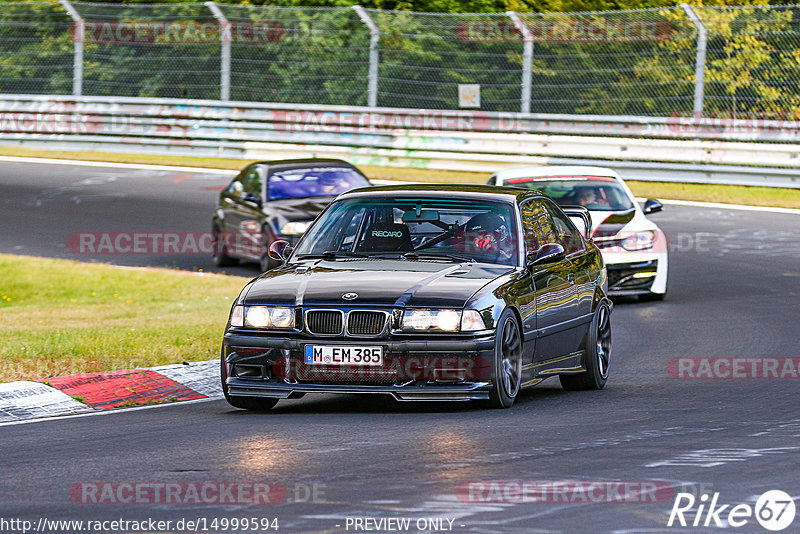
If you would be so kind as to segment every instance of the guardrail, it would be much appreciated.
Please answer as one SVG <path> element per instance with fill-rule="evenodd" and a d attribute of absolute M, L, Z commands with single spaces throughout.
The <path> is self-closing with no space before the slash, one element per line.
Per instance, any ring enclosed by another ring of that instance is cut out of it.
<path fill-rule="evenodd" d="M 59 150 L 84 150 L 259 159 L 318 156 L 342 157 L 356 164 L 366 164 L 486 172 L 517 165 L 588 164 L 612 167 L 628 179 L 772 186 L 800 188 L 800 121 L 742 121 L 669 117 L 581 116 L 504 113 L 458 110 L 448 111 L 142 98 L 0 95 L 0 144 Z"/>

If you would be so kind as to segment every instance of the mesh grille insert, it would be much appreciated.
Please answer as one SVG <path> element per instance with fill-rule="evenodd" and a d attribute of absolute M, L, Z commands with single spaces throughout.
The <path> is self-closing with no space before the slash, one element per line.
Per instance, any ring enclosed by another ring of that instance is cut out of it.
<path fill-rule="evenodd" d="M 343 314 L 339 311 L 317 310 L 319 311 L 311 311 L 307 313 L 307 327 L 309 332 L 317 334 L 338 334 L 342 333 L 343 325 Z"/>
<path fill-rule="evenodd" d="M 355 335 L 376 335 L 382 332 L 385 324 L 387 315 L 383 312 L 367 311 L 355 311 L 350 313 L 348 320 L 348 333 Z"/>

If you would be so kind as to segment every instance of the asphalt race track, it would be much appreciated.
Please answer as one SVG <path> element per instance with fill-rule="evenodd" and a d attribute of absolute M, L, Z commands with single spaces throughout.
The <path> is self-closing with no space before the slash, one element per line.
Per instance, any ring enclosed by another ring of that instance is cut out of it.
<path fill-rule="evenodd" d="M 751 516 L 741 528 L 726 524 L 729 510 L 740 503 L 752 507 L 766 490 L 781 490 L 800 500 L 800 400 L 797 377 L 694 379 L 676 377 L 674 358 L 731 358 L 772 359 L 797 358 L 800 286 L 800 215 L 670 206 L 652 217 L 671 237 L 669 294 L 663 303 L 619 302 L 612 316 L 614 347 L 609 384 L 600 392 L 565 392 L 554 379 L 522 394 L 511 410 L 487 411 L 470 405 L 397 403 L 389 399 L 339 396 L 283 401 L 269 414 L 236 411 L 222 401 L 189 403 L 0 427 L 0 518 L 100 520 L 169 520 L 173 521 L 205 519 L 208 531 L 232 531 L 211 525 L 212 519 L 277 518 L 281 532 L 357 532 L 355 519 L 411 518 L 410 529 L 376 531 L 475 532 L 707 532 L 718 530 L 704 512 L 697 527 L 666 527 L 678 491 L 697 495 L 697 505 L 684 516 L 691 525 L 703 495 L 729 507 L 718 517 L 733 532 L 768 532 Z M 1 163 L 0 168 L 0 252 L 195 269 L 214 270 L 209 257 L 202 255 L 80 255 L 67 248 L 68 235 L 78 232 L 122 232 L 207 231 L 218 188 L 229 180 L 223 175 L 41 164 Z M 140 504 L 93 504 L 90 491 L 121 487 L 117 483 L 160 484 L 175 483 L 273 483 L 275 504 L 247 504 L 245 499 L 222 503 L 167 503 L 165 496 Z M 514 492 L 523 484 L 551 487 L 547 481 L 572 481 L 568 490 L 543 494 Z M 625 481 L 631 489 L 668 486 L 665 491 L 638 493 L 621 503 L 616 492 Z M 238 267 L 227 271 L 255 277 L 255 267 Z M 427 518 L 444 518 L 443 524 L 420 522 Z M 785 532 L 798 531 L 800 517 Z"/>

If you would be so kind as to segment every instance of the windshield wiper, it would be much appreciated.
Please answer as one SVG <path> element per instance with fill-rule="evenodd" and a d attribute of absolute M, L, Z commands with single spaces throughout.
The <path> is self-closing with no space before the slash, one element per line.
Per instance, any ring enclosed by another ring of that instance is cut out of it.
<path fill-rule="evenodd" d="M 466 262 L 475 263 L 476 259 L 466 256 L 460 256 L 455 254 L 437 253 L 430 254 L 426 253 L 420 254 L 416 252 L 409 252 L 402 255 L 403 258 L 409 260 L 428 259 L 450 261 Z"/>
<path fill-rule="evenodd" d="M 319 254 L 303 254 L 297 255 L 298 259 L 314 259 L 319 258 L 327 260 L 334 260 L 340 258 L 366 258 L 370 256 L 364 254 L 349 252 L 327 250 Z"/>

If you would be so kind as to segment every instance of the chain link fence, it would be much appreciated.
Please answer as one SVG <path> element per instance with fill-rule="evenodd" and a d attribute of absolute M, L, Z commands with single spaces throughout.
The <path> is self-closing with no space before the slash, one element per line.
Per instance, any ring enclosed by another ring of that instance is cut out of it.
<path fill-rule="evenodd" d="M 609 115 L 747 117 L 796 120 L 800 110 L 800 6 L 726 7 L 677 7 L 631 11 L 538 14 L 532 13 L 445 14 L 350 8 L 317 8 L 234 5 L 218 3 L 112 4 L 62 1 L 0 3 L 0 92 L 24 94 L 131 96 L 457 110 L 463 104 L 487 111 Z"/>
<path fill-rule="evenodd" d="M 696 30 L 681 7 L 634 11 L 561 14 L 523 14 L 522 19 L 533 32 L 535 45 L 531 110 L 547 109 L 549 113 L 585 113 L 594 114 L 662 116 L 693 109 Z"/>
<path fill-rule="evenodd" d="M 727 7 L 712 7 L 694 8 L 708 30 L 708 49 L 705 70 L 705 108 L 709 116 L 768 118 L 783 120 L 796 120 L 800 118 L 800 5 L 731 8 Z"/>

